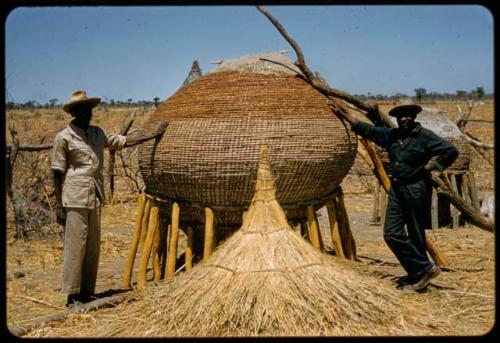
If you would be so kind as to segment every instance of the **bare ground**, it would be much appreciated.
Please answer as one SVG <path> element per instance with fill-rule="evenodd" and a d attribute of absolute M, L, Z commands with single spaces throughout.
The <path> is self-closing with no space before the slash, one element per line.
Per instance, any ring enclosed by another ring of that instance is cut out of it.
<path fill-rule="evenodd" d="M 450 325 L 441 328 L 444 335 L 481 335 L 487 333 L 494 325 L 495 294 L 494 275 L 494 235 L 472 226 L 455 229 L 443 228 L 428 232 L 450 263 L 441 275 L 436 278 L 426 292 L 419 294 L 401 293 L 401 301 L 418 298 L 425 306 L 431 315 Z M 60 291 L 62 254 L 62 240 L 60 235 L 55 234 L 49 237 L 25 242 L 9 240 L 7 249 L 7 325 L 25 325 L 33 319 L 63 311 L 66 298 Z M 356 242 L 359 261 L 355 268 L 361 273 L 368 273 L 378 277 L 390 287 L 394 286 L 395 278 L 404 275 L 404 271 L 383 241 L 381 225 L 371 225 L 371 210 L 373 195 L 346 193 L 346 205 L 354 238 Z M 123 269 L 132 235 L 135 207 L 135 201 L 109 206 L 103 211 L 103 221 L 101 255 L 96 292 L 106 296 L 121 292 L 121 280 Z M 319 219 L 326 250 L 333 254 L 333 245 L 330 238 L 327 213 L 321 209 Z M 27 335 L 33 337 L 49 335 L 54 336 L 58 326 L 71 324 L 59 321 L 32 331 Z M 89 313 L 80 315 L 82 319 L 93 314 Z M 56 330 L 50 335 L 51 328 Z"/>

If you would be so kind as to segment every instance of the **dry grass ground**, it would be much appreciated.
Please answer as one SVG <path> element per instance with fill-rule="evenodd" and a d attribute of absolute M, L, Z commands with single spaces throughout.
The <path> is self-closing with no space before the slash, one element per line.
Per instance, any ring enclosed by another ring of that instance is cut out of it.
<path fill-rule="evenodd" d="M 486 334 L 494 326 L 495 302 L 495 235 L 472 226 L 455 229 L 443 228 L 428 232 L 451 264 L 432 284 L 425 293 L 401 293 L 400 302 L 419 303 L 418 309 L 430 316 L 429 325 L 435 325 L 436 335 L 450 336 L 474 336 Z M 23 325 L 35 318 L 64 311 L 65 295 L 60 292 L 62 252 L 61 228 L 55 225 L 45 229 L 52 233 L 24 241 L 12 239 L 14 231 L 10 214 L 8 220 L 6 250 L 6 320 L 8 325 Z M 370 225 L 373 195 L 366 192 L 367 183 L 350 177 L 343 184 L 346 195 L 346 205 L 360 261 L 349 264 L 355 271 L 376 278 L 382 287 L 394 288 L 394 277 L 404 275 L 403 271 L 383 241 L 381 227 Z M 120 289 L 122 272 L 132 235 L 135 207 L 134 183 L 125 178 L 117 178 L 116 195 L 113 203 L 104 208 L 102 218 L 102 235 L 101 258 L 96 292 L 107 292 Z M 38 110 L 38 114 L 29 114 L 12 111 L 7 113 L 7 123 L 16 122 L 21 142 L 25 144 L 38 144 L 45 135 L 44 143 L 52 140 L 54 134 L 66 125 L 70 118 L 58 110 Z M 108 308 L 69 317 L 65 320 L 51 323 L 32 331 L 28 337 L 61 337 L 92 336 L 92 326 L 115 319 L 116 308 Z M 472 164 L 480 193 L 494 190 L 494 170 L 479 155 L 475 155 Z M 105 109 L 100 108 L 95 114 L 95 123 L 111 131 L 117 131 L 131 109 Z M 494 125 L 481 123 L 470 123 L 470 132 L 487 143 L 493 143 Z M 494 119 L 493 104 L 488 102 L 486 106 L 476 107 L 472 115 L 474 119 Z M 321 211 L 320 222 L 326 247 L 331 249 L 328 232 L 326 212 Z M 445 110 L 449 118 L 455 119 L 456 108 L 454 103 L 439 103 L 431 105 Z M 144 111 L 142 116 L 138 116 L 136 127 L 148 117 L 148 111 Z M 390 108 L 392 104 L 382 104 L 382 109 Z M 118 309 L 125 308 L 132 304 L 121 304 Z"/>

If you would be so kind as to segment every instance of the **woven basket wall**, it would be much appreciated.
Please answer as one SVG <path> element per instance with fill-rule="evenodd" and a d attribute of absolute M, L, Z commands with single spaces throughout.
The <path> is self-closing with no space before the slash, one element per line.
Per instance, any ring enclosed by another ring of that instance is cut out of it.
<path fill-rule="evenodd" d="M 187 222 L 204 223 L 203 207 L 208 206 L 216 209 L 216 225 L 232 226 L 241 224 L 241 211 L 249 205 L 253 194 L 260 147 L 265 144 L 269 150 L 269 161 L 276 179 L 278 201 L 292 213 L 294 209 L 321 198 L 334 190 L 340 183 L 352 165 L 356 154 L 357 141 L 349 126 L 334 116 L 326 103 L 326 98 L 298 76 L 288 75 L 270 75 L 233 71 L 223 71 L 208 74 L 182 88 L 159 106 L 142 129 L 143 134 L 152 134 L 161 120 L 169 121 L 169 125 L 163 137 L 156 146 L 150 140 L 139 147 L 139 162 L 147 192 L 182 203 L 181 220 Z"/>

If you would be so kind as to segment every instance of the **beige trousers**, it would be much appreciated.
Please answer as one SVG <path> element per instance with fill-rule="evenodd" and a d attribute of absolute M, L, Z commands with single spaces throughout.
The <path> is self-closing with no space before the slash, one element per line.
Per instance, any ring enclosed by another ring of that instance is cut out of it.
<path fill-rule="evenodd" d="M 98 203 L 95 209 L 91 209 L 66 207 L 66 223 L 64 233 L 63 272 L 63 281 L 62 292 L 69 294 L 75 294 L 81 292 L 85 292 L 94 293 L 95 289 L 99 259 L 100 247 L 100 207 Z"/>

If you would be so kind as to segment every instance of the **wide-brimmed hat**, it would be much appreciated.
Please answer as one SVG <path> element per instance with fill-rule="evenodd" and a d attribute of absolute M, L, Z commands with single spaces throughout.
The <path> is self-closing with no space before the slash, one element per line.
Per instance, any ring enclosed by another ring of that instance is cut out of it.
<path fill-rule="evenodd" d="M 397 106 L 391 109 L 388 113 L 391 116 L 398 117 L 402 115 L 411 115 L 415 116 L 422 111 L 422 107 L 418 105 L 414 104 L 405 104 L 407 105 L 403 105 Z"/>
<path fill-rule="evenodd" d="M 93 108 L 94 107 L 101 101 L 101 97 L 88 97 L 85 91 L 83 90 L 77 90 L 72 93 L 70 97 L 69 101 L 64 104 L 63 105 L 63 110 L 68 113 L 73 114 L 72 109 L 77 105 L 87 104 Z"/>

